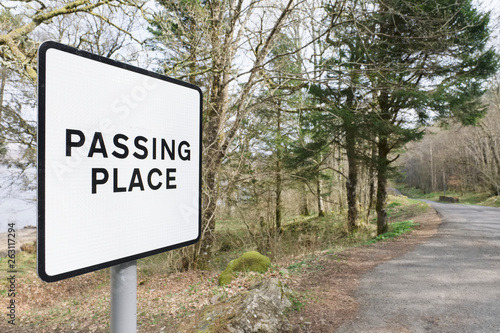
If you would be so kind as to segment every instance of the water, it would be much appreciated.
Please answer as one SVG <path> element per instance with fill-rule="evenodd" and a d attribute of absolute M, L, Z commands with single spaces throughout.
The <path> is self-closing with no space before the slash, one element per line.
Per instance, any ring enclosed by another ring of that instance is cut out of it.
<path fill-rule="evenodd" d="M 15 229 L 21 229 L 26 226 L 36 226 L 36 205 L 34 201 L 31 202 L 19 197 L 5 197 L 0 195 L 1 200 L 0 205 L 0 233 L 7 232 L 8 227 L 8 223 L 15 223 Z M 22 194 L 26 195 L 25 193 Z"/>
<path fill-rule="evenodd" d="M 7 231 L 9 223 L 15 223 L 15 229 L 21 229 L 26 226 L 36 226 L 37 221 L 36 198 L 36 192 L 34 189 L 26 190 L 22 183 L 22 179 L 14 170 L 2 165 L 0 167 L 0 233 L 8 232 Z M 34 169 L 27 171 L 26 175 L 29 177 L 33 177 Z"/>

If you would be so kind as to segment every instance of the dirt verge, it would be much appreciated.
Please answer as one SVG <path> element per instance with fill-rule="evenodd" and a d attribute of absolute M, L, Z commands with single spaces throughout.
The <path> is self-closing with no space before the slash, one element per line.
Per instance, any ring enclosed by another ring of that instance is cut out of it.
<path fill-rule="evenodd" d="M 431 208 L 428 212 L 413 220 L 421 225 L 409 234 L 393 240 L 380 242 L 367 246 L 360 247 L 337 253 L 328 253 L 318 257 L 313 264 L 308 265 L 309 271 L 289 287 L 300 295 L 298 301 L 303 307 L 300 311 L 292 312 L 290 318 L 293 328 L 293 332 L 332 332 L 344 322 L 355 317 L 359 306 L 353 295 L 363 274 L 369 271 L 381 263 L 392 259 L 410 251 L 436 233 L 441 222 L 440 216 Z"/>

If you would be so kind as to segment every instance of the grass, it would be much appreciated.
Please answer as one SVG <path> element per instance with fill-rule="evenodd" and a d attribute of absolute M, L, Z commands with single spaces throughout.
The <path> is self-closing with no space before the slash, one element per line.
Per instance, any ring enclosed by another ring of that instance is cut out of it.
<path fill-rule="evenodd" d="M 346 236 L 343 216 L 338 213 L 330 213 L 322 217 L 312 216 L 297 216 L 283 221 L 281 231 L 277 232 L 273 227 L 256 219 L 243 221 L 237 218 L 225 219 L 218 222 L 216 231 L 217 235 L 216 251 L 213 260 L 213 268 L 217 270 L 223 270 L 229 262 L 247 251 L 255 250 L 269 257 L 274 261 L 280 260 L 291 256 L 306 255 L 315 251 L 327 249 L 333 246 L 341 238 Z"/>
<path fill-rule="evenodd" d="M 415 216 L 425 213 L 428 208 L 428 205 L 420 201 L 412 199 L 402 196 L 389 196 L 389 202 L 386 209 L 389 223 L 399 222 L 404 221 L 410 219 Z"/>
<path fill-rule="evenodd" d="M 288 270 L 292 271 L 296 271 L 300 270 L 303 267 L 308 265 L 308 260 L 304 260 L 290 264 L 287 268 Z"/>
<path fill-rule="evenodd" d="M 291 308 L 287 311 L 294 311 L 298 312 L 302 310 L 302 309 L 305 305 L 305 298 L 304 296 L 297 293 L 290 293 L 292 294 L 288 294 L 287 297 L 291 303 L 292 304 Z"/>
<path fill-rule="evenodd" d="M 19 275 L 25 275 L 26 273 L 36 269 L 36 254 L 30 254 L 26 252 L 16 252 L 15 259 L 15 269 Z M 0 258 L 0 271 L 8 271 L 9 269 L 8 265 L 9 265 L 9 257 Z"/>
<path fill-rule="evenodd" d="M 419 226 L 419 223 L 414 223 L 411 219 L 406 221 L 396 222 L 389 224 L 389 231 L 383 234 L 379 235 L 372 239 L 366 242 L 368 244 L 372 244 L 381 241 L 386 240 L 393 239 L 400 236 L 410 232 L 413 228 Z"/>
<path fill-rule="evenodd" d="M 323 269 L 324 267 L 315 260 L 315 255 L 311 255 L 306 259 L 304 259 L 298 262 L 293 263 L 288 266 L 287 269 L 292 273 L 299 273 L 303 271 L 304 270 L 310 270 L 308 271 L 314 270 L 318 271 Z"/>
<path fill-rule="evenodd" d="M 446 192 L 446 196 L 459 198 L 459 204 L 479 205 L 495 207 L 500 207 L 500 196 L 492 196 L 489 192 L 469 193 L 463 193 L 455 191 L 450 190 Z M 419 199 L 425 199 L 433 201 L 439 201 L 439 197 L 444 195 L 444 191 L 437 192 L 425 193 L 421 190 L 414 187 L 409 187 L 404 184 L 399 184 L 395 186 L 402 193 L 407 196 L 412 198 Z"/>
<path fill-rule="evenodd" d="M 346 230 L 345 216 L 338 212 L 331 212 L 322 217 L 312 216 L 300 216 L 290 217 L 283 221 L 281 232 L 277 233 L 267 224 L 262 225 L 257 216 L 252 219 L 250 214 L 245 216 L 221 219 L 217 223 L 217 242 L 215 246 L 217 250 L 213 259 L 213 269 L 222 270 L 226 267 L 229 261 L 236 258 L 245 252 L 252 250 L 256 250 L 276 261 L 291 257 L 302 257 L 313 254 L 317 251 L 332 250 L 337 252 L 352 247 L 359 246 L 374 238 L 376 231 L 376 214 L 372 212 L 370 221 L 362 222 L 357 232 L 350 234 Z M 425 212 L 428 208 L 426 204 L 416 200 L 409 199 L 403 196 L 389 196 L 389 202 L 387 208 L 388 223 L 405 221 Z M 360 213 L 360 217 L 365 215 Z"/>
<path fill-rule="evenodd" d="M 485 206 L 496 207 L 500 207 L 500 196 L 496 196 L 494 197 L 490 197 L 481 203 L 481 204 Z"/>
<path fill-rule="evenodd" d="M 379 241 L 391 239 L 395 238 L 410 232 L 414 228 L 419 225 L 410 219 L 425 213 L 430 208 L 427 204 L 417 200 L 410 199 L 404 196 L 394 196 L 390 195 L 388 199 L 388 204 L 386 209 L 389 225 L 389 231 L 376 237 L 376 219 L 374 218 L 367 224 L 362 225 L 356 233 L 350 234 L 344 233 L 342 237 L 337 237 L 334 241 L 330 241 L 322 245 L 321 248 L 326 250 L 333 255 L 346 249 L 375 243 Z M 288 268 L 292 273 L 299 272 L 310 267 L 315 258 L 314 253 L 304 259 L 290 264 Z"/>
<path fill-rule="evenodd" d="M 33 274 L 36 270 L 36 254 L 31 254 L 24 252 L 17 252 L 15 258 L 15 272 L 16 279 L 22 279 L 31 281 L 34 279 Z M 7 291 L 9 288 L 10 283 L 4 278 L 0 280 L 0 295 L 6 297 L 7 295 Z M 9 267 L 10 262 L 8 257 L 0 258 L 0 271 L 7 272 L 11 270 Z"/>

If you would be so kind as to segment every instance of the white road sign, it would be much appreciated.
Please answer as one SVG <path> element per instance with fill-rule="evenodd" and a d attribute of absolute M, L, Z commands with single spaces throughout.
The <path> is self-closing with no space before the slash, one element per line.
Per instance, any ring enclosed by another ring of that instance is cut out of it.
<path fill-rule="evenodd" d="M 202 93 L 198 87 L 151 72 L 53 42 L 44 42 L 39 49 L 39 103 L 38 170 L 38 272 L 42 280 L 52 282 L 195 243 L 200 235 L 201 128 Z"/>

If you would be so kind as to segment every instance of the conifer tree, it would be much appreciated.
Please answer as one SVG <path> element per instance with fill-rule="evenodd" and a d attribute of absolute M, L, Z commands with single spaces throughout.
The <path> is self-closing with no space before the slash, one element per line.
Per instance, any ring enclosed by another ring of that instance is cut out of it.
<path fill-rule="evenodd" d="M 331 78 L 320 85 L 322 91 L 320 95 L 330 97 L 330 114 L 335 114 L 347 136 L 350 128 L 356 128 L 356 145 L 368 138 L 376 144 L 377 194 L 377 233 L 387 232 L 386 210 L 387 183 L 391 170 L 391 163 L 396 159 L 391 154 L 406 143 L 422 137 L 421 125 L 431 121 L 454 118 L 466 125 L 474 125 L 485 113 L 479 99 L 484 92 L 483 82 L 496 71 L 498 58 L 493 49 L 487 49 L 487 43 L 490 33 L 488 26 L 489 14 L 483 14 L 473 7 L 471 0 L 366 0 L 362 1 L 352 1 L 343 14 L 346 18 L 344 28 L 333 31 L 326 40 L 334 50 L 326 68 Z M 356 96 L 356 103 L 353 109 L 350 96 Z M 347 109 L 351 120 L 343 118 Z"/>

